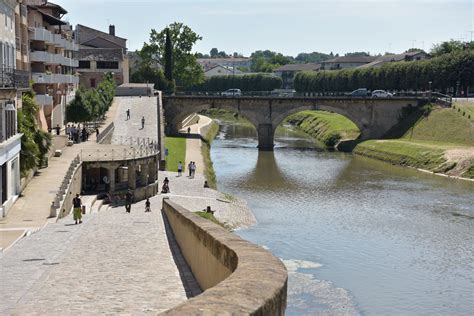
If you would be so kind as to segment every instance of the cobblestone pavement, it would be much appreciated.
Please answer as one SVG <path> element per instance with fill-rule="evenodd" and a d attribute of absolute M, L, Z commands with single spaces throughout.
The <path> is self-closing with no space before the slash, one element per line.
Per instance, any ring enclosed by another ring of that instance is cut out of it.
<path fill-rule="evenodd" d="M 134 138 L 144 138 L 157 139 L 157 101 L 156 97 L 144 97 L 140 98 L 136 97 L 117 97 L 115 100 L 117 107 L 114 123 L 114 130 L 112 142 L 114 144 L 120 144 L 123 140 L 131 137 Z M 141 127 L 141 121 L 142 117 L 145 117 L 145 124 L 143 130 Z M 130 119 L 126 120 L 126 113 L 127 109 L 130 109 Z"/>
<path fill-rule="evenodd" d="M 39 230 L 47 223 L 50 212 L 50 206 L 59 188 L 65 174 L 72 160 L 80 153 L 82 149 L 94 149 L 98 146 L 95 142 L 95 134 L 92 134 L 89 141 L 84 143 L 76 144 L 71 147 L 65 147 L 61 157 L 50 157 L 47 169 L 40 169 L 38 173 L 30 182 L 22 193 L 22 195 L 15 203 L 6 218 L 0 218 L 0 248 L 6 249 L 17 239 L 12 237 L 12 229 L 16 229 L 18 238 L 27 232 L 33 232 Z M 115 101 L 110 108 L 104 126 L 108 125 L 112 121 L 111 116 L 115 116 L 117 105 Z"/>
<path fill-rule="evenodd" d="M 151 213 L 144 213 L 144 202 L 133 205 L 131 214 L 125 213 L 125 208 L 116 208 L 86 215 L 82 225 L 73 225 L 70 217 L 48 226 L 41 232 L 22 239 L 7 252 L 0 255 L 2 270 L 0 278 L 0 314 L 87 314 L 108 313 L 145 314 L 162 312 L 186 300 L 186 292 L 169 247 L 164 224 L 161 214 L 161 199 L 157 197 L 153 201 Z"/>

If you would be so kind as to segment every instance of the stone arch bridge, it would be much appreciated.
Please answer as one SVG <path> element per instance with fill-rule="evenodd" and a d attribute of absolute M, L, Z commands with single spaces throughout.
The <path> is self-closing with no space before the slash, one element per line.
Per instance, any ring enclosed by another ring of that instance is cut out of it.
<path fill-rule="evenodd" d="M 426 103 L 427 99 L 411 97 L 389 98 L 361 98 L 339 97 L 306 97 L 284 98 L 260 97 L 247 97 L 231 98 L 208 96 L 168 96 L 163 98 L 163 105 L 168 132 L 173 134 L 178 132 L 185 117 L 209 108 L 223 109 L 237 113 L 248 119 L 256 128 L 258 135 L 258 144 L 259 150 L 273 150 L 274 142 L 274 133 L 278 125 L 291 114 L 306 110 L 320 110 L 334 112 L 342 115 L 354 122 L 361 132 L 358 140 L 377 139 L 382 137 L 393 127 L 398 123 L 402 116 L 403 108 L 416 107 Z"/>

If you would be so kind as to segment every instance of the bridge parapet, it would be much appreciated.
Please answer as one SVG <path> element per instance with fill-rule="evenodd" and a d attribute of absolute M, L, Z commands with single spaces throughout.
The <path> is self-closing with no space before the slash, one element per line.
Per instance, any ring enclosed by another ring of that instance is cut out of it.
<path fill-rule="evenodd" d="M 168 133 L 176 133 L 180 127 L 180 123 L 187 115 L 211 108 L 223 109 L 238 113 L 249 120 L 256 128 L 258 134 L 259 150 L 272 150 L 274 133 L 278 125 L 291 114 L 306 110 L 320 110 L 338 113 L 346 117 L 355 123 L 361 131 L 360 140 L 382 138 L 392 127 L 396 125 L 403 116 L 403 109 L 409 107 L 416 107 L 429 101 L 425 98 L 413 97 L 371 98 L 358 98 L 342 96 L 304 97 L 245 97 L 231 98 L 212 96 L 166 96 L 163 101 L 166 120 L 169 128 Z"/>

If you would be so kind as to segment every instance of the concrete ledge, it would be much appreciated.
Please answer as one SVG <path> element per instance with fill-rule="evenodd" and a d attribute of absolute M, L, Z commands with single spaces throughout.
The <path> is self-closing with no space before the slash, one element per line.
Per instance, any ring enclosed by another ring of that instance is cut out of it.
<path fill-rule="evenodd" d="M 257 315 L 284 315 L 287 297 L 287 271 L 281 261 L 262 248 L 246 241 L 215 224 L 196 215 L 171 201 L 163 199 L 163 211 L 166 216 L 183 255 L 204 292 L 200 295 L 164 313 L 166 315 L 238 315 L 242 314 Z"/>

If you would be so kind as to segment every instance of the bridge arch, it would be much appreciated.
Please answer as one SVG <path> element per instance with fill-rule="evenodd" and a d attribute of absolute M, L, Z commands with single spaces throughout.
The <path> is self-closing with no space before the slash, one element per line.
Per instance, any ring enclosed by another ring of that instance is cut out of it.
<path fill-rule="evenodd" d="M 171 134 L 177 134 L 181 128 L 181 124 L 186 117 L 194 113 L 198 113 L 204 110 L 212 109 L 212 108 L 225 110 L 230 112 L 237 113 L 249 121 L 257 129 L 259 124 L 255 117 L 252 116 L 247 113 L 242 113 L 238 107 L 232 106 L 226 103 L 212 102 L 207 103 L 197 104 L 191 107 L 184 108 L 178 112 L 174 115 L 167 115 L 171 113 L 165 113 L 167 125 Z"/>
<path fill-rule="evenodd" d="M 322 110 L 337 113 L 350 119 L 360 130 L 359 140 L 376 139 L 383 137 L 388 131 L 398 123 L 405 108 L 418 106 L 424 104 L 427 100 L 409 97 L 385 99 L 338 97 L 304 97 L 288 98 L 254 97 L 229 98 L 209 96 L 172 96 L 163 98 L 163 103 L 167 125 L 172 128 L 167 131 L 177 133 L 181 122 L 187 115 L 211 108 L 223 109 L 238 113 L 249 120 L 257 129 L 259 150 L 273 150 L 274 134 L 277 127 L 285 118 L 294 113 L 306 110 Z"/>

